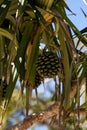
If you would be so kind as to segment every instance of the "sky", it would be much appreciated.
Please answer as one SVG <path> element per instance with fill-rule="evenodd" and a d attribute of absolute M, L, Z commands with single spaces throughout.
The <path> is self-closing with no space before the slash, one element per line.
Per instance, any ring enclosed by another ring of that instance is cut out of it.
<path fill-rule="evenodd" d="M 76 26 L 79 30 L 81 30 L 86 27 L 87 27 L 87 17 L 86 19 L 83 13 L 82 14 L 81 7 L 83 9 L 86 14 L 87 14 L 87 5 L 82 1 L 84 0 L 66 0 L 66 2 L 69 7 L 72 11 L 72 12 L 76 14 L 77 15 L 70 15 L 72 14 L 68 11 L 67 10 L 67 14 L 69 18 Z"/>

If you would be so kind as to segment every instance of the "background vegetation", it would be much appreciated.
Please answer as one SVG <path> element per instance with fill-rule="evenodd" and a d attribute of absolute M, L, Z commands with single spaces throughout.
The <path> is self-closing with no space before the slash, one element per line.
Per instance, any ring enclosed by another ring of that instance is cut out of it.
<path fill-rule="evenodd" d="M 9 126 L 8 122 L 6 123 L 8 116 L 14 112 L 14 109 L 20 115 L 21 119 L 14 120 L 16 124 L 17 123 L 25 118 L 26 118 L 22 124 L 16 126 L 20 130 L 24 128 L 25 130 L 33 124 L 31 123 L 41 122 L 41 124 L 46 124 L 51 129 L 60 129 L 62 130 L 67 129 L 72 129 L 76 130 L 83 129 L 82 126 L 83 122 L 86 121 L 87 115 L 87 66 L 87 52 L 82 48 L 86 49 L 87 43 L 87 39 L 86 34 L 84 29 L 80 32 L 75 26 L 68 18 L 66 14 L 65 9 L 69 10 L 72 15 L 75 15 L 70 9 L 67 5 L 64 0 L 23 0 L 0 0 L 0 105 L 1 129 L 4 129 Z M 50 98 L 45 97 L 42 93 L 38 93 L 38 86 L 41 87 L 42 82 L 43 86 L 48 79 L 53 81 L 51 85 L 47 84 L 44 92 L 46 93 L 48 91 L 48 87 L 51 94 Z M 32 91 L 35 90 L 36 95 L 32 96 Z M 17 86 L 17 82 L 20 88 L 14 88 Z M 32 113 L 36 113 L 36 115 L 31 115 Z M 29 124 L 25 122 L 32 122 Z M 13 119 L 15 116 L 13 113 Z M 81 102 L 83 97 L 83 102 Z M 13 128 L 15 130 L 15 125 Z M 12 128 L 7 128 L 10 130 Z"/>

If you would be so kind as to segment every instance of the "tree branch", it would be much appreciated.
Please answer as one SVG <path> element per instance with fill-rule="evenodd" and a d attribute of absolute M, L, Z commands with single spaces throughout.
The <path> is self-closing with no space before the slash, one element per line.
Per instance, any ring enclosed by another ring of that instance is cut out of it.
<path fill-rule="evenodd" d="M 25 130 L 31 126 L 35 123 L 44 121 L 45 120 L 58 114 L 59 110 L 59 103 L 56 103 L 52 105 L 45 110 L 35 115 L 34 114 L 30 116 L 26 119 L 25 119 L 21 122 L 15 125 L 10 128 L 4 129 L 7 130 Z"/>
<path fill-rule="evenodd" d="M 77 79 L 76 81 L 73 81 L 72 84 L 70 93 L 71 94 L 69 95 L 71 100 L 72 96 L 73 98 L 76 93 L 77 89 L 77 83 L 78 85 L 77 81 L 78 83 Z M 82 86 L 82 85 L 86 83 L 86 77 L 84 77 L 81 82 L 80 85 L 80 89 Z"/>
<path fill-rule="evenodd" d="M 25 130 L 31 126 L 35 123 L 40 122 L 42 122 L 47 119 L 54 116 L 59 114 L 59 110 L 60 104 L 58 103 L 56 103 L 52 105 L 45 110 L 44 110 L 37 114 L 33 114 L 28 117 L 29 118 L 25 119 L 21 122 L 15 125 L 10 128 L 4 129 L 7 130 Z M 77 83 L 73 82 L 75 83 L 72 85 L 73 88 L 70 93 L 70 98 L 71 98 L 75 95 L 77 86 Z M 84 78 L 81 83 L 80 86 L 81 86 L 85 83 L 86 79 L 87 78 Z M 74 116 L 75 113 L 77 116 L 77 111 L 73 111 L 75 112 L 74 115 L 72 111 L 70 114 L 70 116 Z M 84 110 L 80 110 L 80 114 L 83 114 L 81 115 L 85 114 L 85 110 L 83 109 Z"/>

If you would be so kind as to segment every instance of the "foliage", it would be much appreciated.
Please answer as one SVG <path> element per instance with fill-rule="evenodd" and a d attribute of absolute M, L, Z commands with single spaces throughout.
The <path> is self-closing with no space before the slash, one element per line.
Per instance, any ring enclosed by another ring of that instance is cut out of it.
<path fill-rule="evenodd" d="M 75 26 L 68 18 L 66 14 L 65 9 L 69 10 L 71 14 L 75 15 L 68 7 L 64 0 L 41 0 L 43 1 L 37 0 L 28 0 L 22 1 L 14 0 L 16 1 L 8 0 L 1 0 L 0 3 L 0 61 L 0 99 L 1 113 L 5 113 L 9 104 L 11 100 L 15 85 L 18 79 L 20 79 L 21 89 L 23 94 L 26 88 L 26 114 L 28 117 L 29 106 L 31 99 L 32 90 L 35 89 L 37 94 L 37 88 L 45 78 L 53 78 L 55 82 L 56 89 L 52 99 L 54 103 L 55 102 L 60 102 L 59 125 L 63 128 L 67 127 L 66 124 L 70 121 L 72 113 L 75 114 L 75 111 L 77 111 L 77 123 L 75 124 L 74 116 L 72 116 L 74 121 L 73 122 L 74 130 L 78 126 L 79 129 L 80 119 L 80 114 L 82 107 L 86 112 L 87 106 L 86 107 L 87 99 L 85 98 L 83 105 L 80 105 L 80 100 L 83 95 L 87 96 L 86 78 L 87 74 L 86 66 L 87 62 L 87 57 L 86 52 L 83 51 L 83 47 L 87 47 L 87 40 L 86 35 L 78 30 Z M 38 60 L 40 55 L 46 55 L 47 52 L 56 55 L 58 59 L 58 62 L 55 62 L 52 56 L 49 55 L 50 60 L 46 59 L 43 64 L 39 64 Z M 85 77 L 85 89 L 83 93 L 81 93 L 81 83 Z M 52 76 L 52 72 L 57 68 L 55 67 L 60 67 L 60 72 L 58 68 L 56 73 Z M 36 69 L 43 65 L 40 71 L 41 73 Z M 71 97 L 71 93 L 74 88 L 75 91 Z M 45 46 L 42 50 L 41 42 Z M 38 77 L 39 82 L 37 84 L 36 78 Z M 44 71 L 46 74 L 50 73 L 50 75 L 44 75 Z M 82 47 L 78 50 L 79 45 Z M 38 67 L 37 67 L 36 63 L 38 62 Z M 71 32 L 73 31 L 74 37 Z M 78 40 L 74 40 L 76 37 Z M 6 87 L 4 89 L 4 83 Z M 86 119 L 86 116 L 83 118 Z M 52 121 L 55 123 L 55 120 Z M 47 69 L 46 67 L 47 64 Z M 57 82 L 58 79 L 58 84 Z"/>

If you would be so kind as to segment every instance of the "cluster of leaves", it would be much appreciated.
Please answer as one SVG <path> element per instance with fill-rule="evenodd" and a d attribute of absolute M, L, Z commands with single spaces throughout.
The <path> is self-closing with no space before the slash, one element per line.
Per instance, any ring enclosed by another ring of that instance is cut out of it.
<path fill-rule="evenodd" d="M 1 0 L 0 3 L 0 78 L 1 80 L 5 80 L 7 85 L 5 97 L 2 104 L 2 97 L 0 101 L 1 106 L 3 103 L 5 111 L 11 99 L 14 88 L 19 77 L 20 79 L 21 87 L 23 90 L 23 86 L 26 86 L 26 104 L 27 112 L 28 114 L 29 100 L 29 91 L 35 87 L 35 80 L 36 70 L 35 65 L 38 58 L 38 56 L 43 50 L 39 48 L 42 42 L 45 46 L 46 50 L 56 53 L 57 53 L 58 57 L 62 60 L 63 68 L 64 79 L 62 81 L 60 77 L 59 78 L 59 87 L 57 91 L 58 93 L 57 98 L 61 105 L 60 106 L 60 117 L 63 110 L 64 114 L 64 118 L 69 118 L 71 112 L 73 112 L 77 104 L 78 114 L 78 118 L 80 114 L 80 108 L 81 107 L 85 108 L 86 100 L 82 107 L 80 104 L 80 87 L 81 81 L 85 78 L 86 78 L 87 73 L 86 66 L 87 58 L 86 53 L 82 51 L 82 47 L 86 47 L 87 45 L 87 41 L 86 34 L 82 35 L 81 33 L 67 17 L 65 12 L 65 8 L 67 9 L 74 15 L 72 11 L 69 8 L 64 1 L 65 0 L 34 0 L 27 0 L 23 1 L 15 0 L 16 1 L 10 0 Z M 72 90 L 72 81 L 78 86 L 74 88 L 78 91 L 73 95 L 74 96 L 70 99 L 69 97 Z M 75 45 L 72 35 L 71 30 L 74 32 L 75 36 L 79 39 Z M 80 44 L 82 45 L 80 49 L 77 48 Z M 87 92 L 87 88 L 85 87 L 86 91 L 84 92 Z M 62 88 L 62 93 L 61 90 L 61 86 Z"/>

